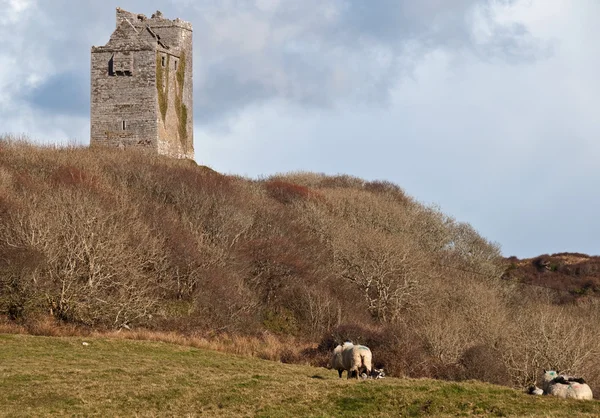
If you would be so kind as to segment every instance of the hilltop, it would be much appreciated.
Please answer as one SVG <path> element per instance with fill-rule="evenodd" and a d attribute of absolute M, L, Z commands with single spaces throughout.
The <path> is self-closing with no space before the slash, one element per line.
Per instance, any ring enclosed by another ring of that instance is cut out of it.
<path fill-rule="evenodd" d="M 600 257 L 577 253 L 565 253 L 547 254 L 527 259 L 519 259 L 515 257 L 507 258 L 507 269 L 502 278 L 509 280 L 514 280 L 525 284 L 555 289 L 561 292 L 563 301 L 568 302 L 600 296 Z"/>
<path fill-rule="evenodd" d="M 242 349 L 246 341 L 255 340 L 269 346 L 267 358 L 286 362 L 325 365 L 332 347 L 346 338 L 372 347 L 377 366 L 384 366 L 390 376 L 428 377 L 458 380 L 475 379 L 518 388 L 533 384 L 542 368 L 555 368 L 584 376 L 599 394 L 600 367 L 595 360 L 600 348 L 599 305 L 594 297 L 582 303 L 565 303 L 560 292 L 505 279 L 509 265 L 498 247 L 469 226 L 407 195 L 400 186 L 384 181 L 366 181 L 350 176 L 300 172 L 255 179 L 225 175 L 187 160 L 178 160 L 132 151 L 80 147 L 50 148 L 2 137 L 0 141 L 0 315 L 6 324 L 40 334 L 52 334 L 55 327 L 85 333 L 91 330 L 177 334 L 183 338 L 206 338 L 225 342 L 253 355 L 261 355 L 256 351 Z"/>

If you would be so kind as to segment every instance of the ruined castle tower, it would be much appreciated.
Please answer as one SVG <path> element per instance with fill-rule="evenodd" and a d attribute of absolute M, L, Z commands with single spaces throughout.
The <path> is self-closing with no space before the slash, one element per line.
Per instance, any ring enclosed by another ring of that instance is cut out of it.
<path fill-rule="evenodd" d="M 91 146 L 133 147 L 147 149 L 159 154 L 179 158 L 194 159 L 193 142 L 192 25 L 179 19 L 171 20 L 165 18 L 158 11 L 149 18 L 117 8 L 116 13 L 116 29 L 105 46 L 91 47 Z"/>

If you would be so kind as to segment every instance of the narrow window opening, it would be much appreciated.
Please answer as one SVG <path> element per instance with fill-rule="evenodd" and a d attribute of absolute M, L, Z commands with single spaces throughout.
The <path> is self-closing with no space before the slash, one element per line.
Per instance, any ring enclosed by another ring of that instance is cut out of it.
<path fill-rule="evenodd" d="M 178 66 L 178 62 L 176 59 L 174 62 L 174 69 L 177 70 Z"/>
<path fill-rule="evenodd" d="M 112 56 L 108 63 L 108 73 L 110 76 L 114 76 L 115 75 L 114 68 L 114 61 Z"/>
<path fill-rule="evenodd" d="M 163 56 L 162 55 L 161 60 L 162 67 L 165 67 L 166 65 L 166 58 L 167 57 Z"/>
<path fill-rule="evenodd" d="M 124 119 L 122 122 L 122 130 L 126 130 L 126 122 Z"/>

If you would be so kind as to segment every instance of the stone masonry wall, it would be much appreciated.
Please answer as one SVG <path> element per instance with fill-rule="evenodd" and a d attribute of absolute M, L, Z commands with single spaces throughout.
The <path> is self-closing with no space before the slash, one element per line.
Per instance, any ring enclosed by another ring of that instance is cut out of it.
<path fill-rule="evenodd" d="M 177 19 L 172 21 L 160 17 L 152 19 L 151 27 L 169 47 L 169 61 L 166 71 L 168 75 L 168 111 L 165 119 L 159 121 L 159 153 L 171 155 L 177 154 L 184 158 L 193 158 L 193 83 L 192 79 L 193 61 L 192 29 L 189 23 Z M 184 67 L 179 66 L 183 61 Z"/>
<path fill-rule="evenodd" d="M 145 16 L 117 9 L 116 19 L 117 27 L 107 44 L 101 47 L 92 47 L 91 78 L 91 146 L 103 145 L 122 147 L 137 147 L 177 158 L 194 158 L 193 139 L 192 31 L 191 24 L 177 19 L 173 21 L 164 19 L 159 11 L 149 19 Z"/>
<path fill-rule="evenodd" d="M 157 93 L 155 87 L 155 50 L 146 50 L 144 51 L 128 51 L 132 55 L 134 76 L 121 76 L 109 75 L 108 68 L 109 61 L 115 55 L 115 51 L 108 51 L 92 54 L 91 73 L 92 84 L 91 103 L 91 145 L 103 145 L 121 147 L 145 147 L 156 148 L 158 139 L 157 118 Z"/>

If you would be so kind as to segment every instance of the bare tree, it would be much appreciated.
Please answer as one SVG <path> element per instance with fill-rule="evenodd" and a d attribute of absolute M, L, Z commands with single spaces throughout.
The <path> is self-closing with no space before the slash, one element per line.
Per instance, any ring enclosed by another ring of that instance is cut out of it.
<path fill-rule="evenodd" d="M 102 322 L 111 324 L 116 327 L 141 318 L 151 313 L 157 302 L 147 273 L 160 264 L 163 257 L 150 232 L 138 218 L 133 208 L 116 202 L 116 206 L 108 210 L 88 195 L 67 189 L 58 191 L 51 195 L 29 196 L 29 212 L 14 215 L 11 225 L 14 244 L 34 249 L 43 255 L 44 262 L 35 278 L 38 291 L 44 297 L 52 314 L 60 318 L 91 324 Z"/>
<path fill-rule="evenodd" d="M 419 278 L 425 275 L 422 255 L 407 243 L 388 233 L 361 229 L 340 225 L 334 236 L 334 261 L 341 277 L 357 286 L 361 290 L 372 316 L 382 322 L 394 322 L 404 310 L 420 304 L 422 291 Z"/>
<path fill-rule="evenodd" d="M 550 368 L 575 373 L 583 372 L 583 366 L 600 353 L 600 329 L 593 319 L 584 315 L 585 311 L 579 307 L 559 306 L 532 301 L 527 305 L 516 308 L 507 330 L 506 341 L 503 347 L 503 357 L 506 365 L 517 385 L 524 386 L 534 383 L 542 368 Z"/>

